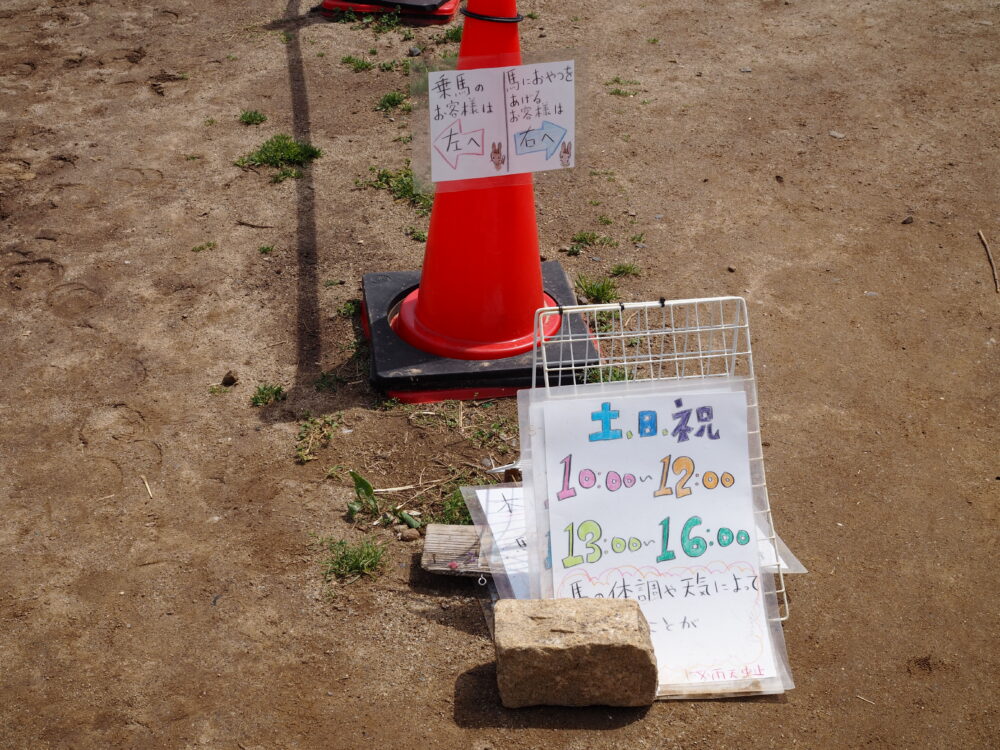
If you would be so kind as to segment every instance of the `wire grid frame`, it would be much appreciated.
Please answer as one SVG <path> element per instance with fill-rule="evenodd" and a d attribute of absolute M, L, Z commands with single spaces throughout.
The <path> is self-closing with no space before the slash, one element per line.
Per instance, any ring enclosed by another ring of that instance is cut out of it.
<path fill-rule="evenodd" d="M 725 378 L 742 381 L 747 396 L 751 478 L 755 514 L 763 516 L 763 525 L 777 561 L 778 545 L 767 491 L 760 432 L 758 402 L 746 301 L 739 296 L 665 301 L 548 307 L 535 311 L 533 363 L 533 388 L 549 389 L 560 386 L 618 382 L 681 381 L 689 379 Z M 781 563 L 775 565 L 777 579 L 775 591 L 779 605 L 776 620 L 784 623 L 791 613 Z M 546 337 L 543 332 L 559 324 L 557 334 Z"/>

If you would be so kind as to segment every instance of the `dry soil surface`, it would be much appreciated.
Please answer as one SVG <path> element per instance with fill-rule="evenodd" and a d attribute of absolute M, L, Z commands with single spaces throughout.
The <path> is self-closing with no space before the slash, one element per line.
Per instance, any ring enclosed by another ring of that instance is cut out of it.
<path fill-rule="evenodd" d="M 815 0 L 523 1 L 525 53 L 556 59 L 570 49 L 581 62 L 582 150 L 576 170 L 538 176 L 537 197 L 542 254 L 575 274 L 604 275 L 615 262 L 635 262 L 644 273 L 619 285 L 626 301 L 740 294 L 750 303 L 770 489 L 778 530 L 811 571 L 790 581 L 792 615 L 784 630 L 797 688 L 781 698 L 657 704 L 648 710 L 504 710 L 498 705 L 493 656 L 473 582 L 427 576 L 414 563 L 421 544 L 397 541 L 388 529 L 370 532 L 390 546 L 384 575 L 374 580 L 326 585 L 312 536 L 361 537 L 344 516 L 349 467 L 384 488 L 438 480 L 481 481 L 481 460 L 505 462 L 517 453 L 513 401 L 415 408 L 386 403 L 366 382 L 366 352 L 349 307 L 365 271 L 418 269 L 426 218 L 384 192 L 357 187 L 372 166 L 397 169 L 413 154 L 405 136 L 422 120 L 373 110 L 381 95 L 410 85 L 401 67 L 355 73 L 340 62 L 345 54 L 400 61 L 415 44 L 432 58 L 457 49 L 434 29 L 384 33 L 319 20 L 304 0 L 6 0 L 0 10 L 0 311 L 3 581 L 0 585 L 0 746 L 12 748 L 440 748 L 990 747 L 1000 731 L 998 711 L 998 314 L 1000 303 L 979 229 L 1000 257 L 1000 3 Z M 278 131 L 309 140 L 325 152 L 301 178 L 271 184 L 271 170 L 240 170 L 232 161 Z M 317 460 L 296 464 L 296 440 L 306 415 L 336 415 L 331 442 L 310 447 Z M 619 242 L 570 257 L 558 251 L 579 231 L 595 231 Z M 261 383 L 282 384 L 289 398 L 270 407 L 252 408 L 249 397 Z M 246 127 L 235 119 L 242 109 L 262 110 L 268 122 Z M 440 484 L 412 502 L 440 512 Z M 209 391 L 229 369 L 238 372 L 238 386 Z M 611 94 L 616 75 L 631 95 Z"/>

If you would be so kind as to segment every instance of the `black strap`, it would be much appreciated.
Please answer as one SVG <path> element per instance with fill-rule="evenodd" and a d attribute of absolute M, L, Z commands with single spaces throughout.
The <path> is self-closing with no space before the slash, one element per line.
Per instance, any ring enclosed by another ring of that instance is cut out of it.
<path fill-rule="evenodd" d="M 462 14 L 470 18 L 483 21 L 503 23 L 519 23 L 524 20 L 524 16 L 519 14 L 513 17 L 504 17 L 490 16 L 470 11 L 466 8 L 463 7 L 460 11 Z"/>

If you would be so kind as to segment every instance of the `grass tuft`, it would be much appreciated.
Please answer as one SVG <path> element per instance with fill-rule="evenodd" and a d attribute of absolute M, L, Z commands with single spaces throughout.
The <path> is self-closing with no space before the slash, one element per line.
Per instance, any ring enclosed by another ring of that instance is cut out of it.
<path fill-rule="evenodd" d="M 308 143 L 298 141 L 286 134 L 277 134 L 266 141 L 254 151 L 237 160 L 234 165 L 241 167 L 270 166 L 276 168 L 304 166 L 322 155 L 322 151 Z"/>
<path fill-rule="evenodd" d="M 209 241 L 202 244 L 192 247 L 191 251 L 197 253 L 213 250 L 217 248 L 217 243 L 213 241 Z"/>
<path fill-rule="evenodd" d="M 332 415 L 316 418 L 306 415 L 305 421 L 301 423 L 297 438 L 295 454 L 295 463 L 304 464 L 317 459 L 316 450 L 329 444 L 333 431 L 340 423 L 339 416 Z"/>
<path fill-rule="evenodd" d="M 409 108 L 404 106 L 407 99 L 407 95 L 401 92 L 395 91 L 390 91 L 382 96 L 374 108 L 378 111 L 383 111 L 387 112 L 397 108 L 403 107 L 405 109 Z"/>
<path fill-rule="evenodd" d="M 440 511 L 433 516 L 433 522 L 438 523 L 452 525 L 472 525 L 473 522 L 460 489 L 456 489 L 442 500 L 442 507 Z"/>
<path fill-rule="evenodd" d="M 601 304 L 613 302 L 618 300 L 617 287 L 614 281 L 609 278 L 592 279 L 583 275 L 579 275 L 576 280 L 575 287 L 579 295 L 589 304 Z"/>
<path fill-rule="evenodd" d="M 261 407 L 269 405 L 273 403 L 285 400 L 287 396 L 282 385 L 268 384 L 261 384 L 256 389 L 251 399 L 251 405 L 255 407 Z"/>
<path fill-rule="evenodd" d="M 247 126 L 263 124 L 269 118 L 258 110 L 243 110 L 238 117 L 239 122 Z"/>
<path fill-rule="evenodd" d="M 366 59 L 350 55 L 346 55 L 341 58 L 341 63 L 350 67 L 354 73 L 364 72 L 365 71 L 370 70 L 374 67 L 374 63 Z"/>
<path fill-rule="evenodd" d="M 324 579 L 328 582 L 334 578 L 355 580 L 363 576 L 373 576 L 381 567 L 386 551 L 385 546 L 366 538 L 357 543 L 352 544 L 342 539 L 324 538 L 319 540 L 320 547 L 324 549 L 327 555 L 322 564 Z"/>
<path fill-rule="evenodd" d="M 416 209 L 422 215 L 427 215 L 430 211 L 433 204 L 433 196 L 419 190 L 415 183 L 412 169 L 408 163 L 396 171 L 385 169 L 369 168 L 374 175 L 373 180 L 357 183 L 361 186 L 388 191 L 395 199 L 404 201 Z"/>
<path fill-rule="evenodd" d="M 360 313 L 361 307 L 361 302 L 355 298 L 347 301 L 337 309 L 337 313 L 340 317 L 347 318 L 351 318 Z"/>
<path fill-rule="evenodd" d="M 637 277 L 641 275 L 641 271 L 639 267 L 632 263 L 620 263 L 613 266 L 610 271 L 610 276 L 615 278 L 632 277 Z"/>
<path fill-rule="evenodd" d="M 454 26 L 447 29 L 435 38 L 435 42 L 439 44 L 456 43 L 461 42 L 462 38 L 463 26 Z"/>

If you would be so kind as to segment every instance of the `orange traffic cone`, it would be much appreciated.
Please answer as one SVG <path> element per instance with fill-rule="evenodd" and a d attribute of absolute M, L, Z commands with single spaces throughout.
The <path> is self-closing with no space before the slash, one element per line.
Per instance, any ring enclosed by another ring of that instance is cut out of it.
<path fill-rule="evenodd" d="M 521 174 L 449 183 L 448 191 L 439 191 L 435 197 L 419 288 L 405 297 L 391 326 L 402 339 L 419 350 L 443 357 L 467 360 L 486 360 L 510 357 L 529 351 L 533 345 L 534 312 L 539 308 L 556 304 L 543 290 L 532 175 Z M 521 63 L 516 0 L 468 0 L 458 62 L 458 69 L 513 66 Z M 557 317 L 547 336 L 560 327 Z"/>

